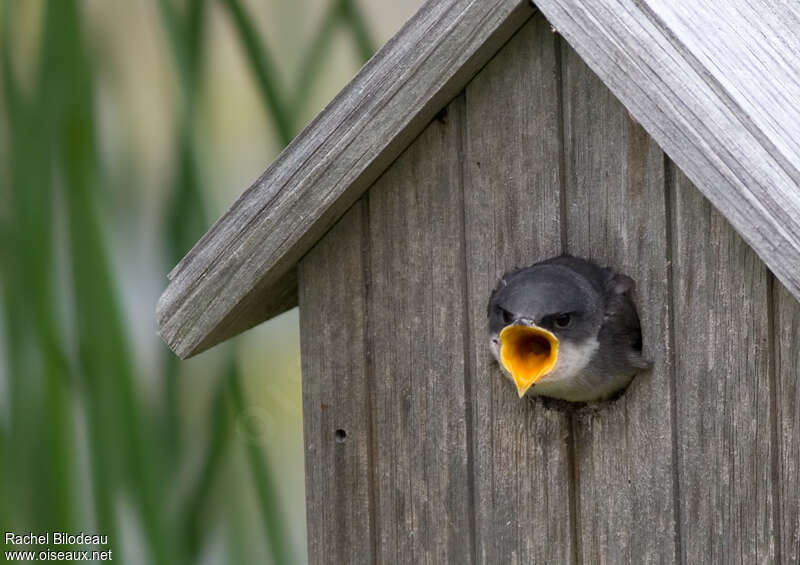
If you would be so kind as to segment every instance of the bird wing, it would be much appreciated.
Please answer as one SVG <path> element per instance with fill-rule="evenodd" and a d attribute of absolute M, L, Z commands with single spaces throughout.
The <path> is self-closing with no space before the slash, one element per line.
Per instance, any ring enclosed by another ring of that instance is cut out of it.
<path fill-rule="evenodd" d="M 605 320 L 600 333 L 600 341 L 608 340 L 615 346 L 613 350 L 629 352 L 628 360 L 634 368 L 647 368 L 652 364 L 642 357 L 642 347 L 641 324 L 631 296 L 634 286 L 634 281 L 625 275 L 617 274 L 611 274 L 607 280 L 605 298 Z"/>

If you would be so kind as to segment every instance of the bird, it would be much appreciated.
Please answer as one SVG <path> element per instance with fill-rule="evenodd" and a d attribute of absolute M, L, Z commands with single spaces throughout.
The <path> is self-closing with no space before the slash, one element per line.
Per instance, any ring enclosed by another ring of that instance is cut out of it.
<path fill-rule="evenodd" d="M 639 318 L 632 296 L 635 286 L 634 280 L 628 276 L 580 257 L 563 254 L 505 274 L 491 294 L 488 305 L 490 348 L 503 373 L 516 387 L 519 398 L 529 395 L 549 397 L 576 403 L 586 403 L 608 400 L 624 390 L 639 371 L 650 368 L 653 364 L 642 356 L 642 336 Z"/>

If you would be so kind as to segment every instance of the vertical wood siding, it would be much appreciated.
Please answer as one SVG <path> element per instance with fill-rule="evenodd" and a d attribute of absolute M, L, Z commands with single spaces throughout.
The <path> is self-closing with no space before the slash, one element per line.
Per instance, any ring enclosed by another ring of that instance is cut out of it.
<path fill-rule="evenodd" d="M 637 378 L 623 397 L 598 411 L 579 411 L 574 418 L 578 509 L 581 559 L 588 563 L 674 562 L 676 547 L 672 444 L 670 319 L 668 295 L 667 248 L 668 231 L 665 197 L 664 155 L 660 149 L 570 48 L 563 48 L 563 122 L 564 134 L 566 251 L 619 269 L 637 280 L 636 296 L 641 318 L 646 356 L 654 362 L 654 369 Z"/>
<path fill-rule="evenodd" d="M 452 102 L 447 116 L 433 123 L 369 191 L 369 285 L 368 301 L 370 374 L 375 392 L 374 442 L 376 503 L 381 505 L 377 525 L 378 553 L 386 563 L 468 563 L 472 550 L 466 409 L 465 380 L 464 300 L 465 292 L 461 188 L 457 180 L 462 172 L 459 157 L 463 99 Z"/>
<path fill-rule="evenodd" d="M 772 562 L 775 554 L 775 527 L 773 523 L 772 416 L 769 362 L 770 348 L 768 273 L 764 264 L 679 171 L 673 181 L 673 245 L 676 341 L 675 346 L 678 465 L 684 557 L 688 563 Z"/>
<path fill-rule="evenodd" d="M 366 285 L 362 233 L 367 211 L 363 201 L 359 201 L 306 257 L 299 267 L 300 289 L 300 329 L 303 343 L 301 357 L 303 380 L 304 430 L 309 558 L 314 563 L 372 562 L 374 557 L 374 516 L 377 510 L 372 485 L 372 445 L 371 392 L 366 353 Z"/>
<path fill-rule="evenodd" d="M 778 545 L 783 563 L 800 563 L 800 487 L 800 383 L 798 383 L 800 371 L 800 304 L 780 283 L 774 281 L 775 367 L 775 411 L 776 417 L 775 438 L 778 448 L 778 457 L 773 462 L 773 475 L 778 484 L 776 503 L 779 509 L 776 528 L 780 541 Z"/>
<path fill-rule="evenodd" d="M 528 401 L 519 401 L 515 389 L 500 375 L 488 348 L 487 301 L 490 293 L 506 270 L 531 263 L 531 257 L 546 257 L 559 253 L 561 244 L 560 207 L 560 158 L 558 96 L 557 42 L 543 18 L 536 18 L 510 41 L 465 90 L 467 105 L 464 150 L 464 178 L 470 355 L 474 449 L 475 507 L 477 561 L 484 563 L 561 563 L 570 561 L 574 550 L 569 489 L 570 476 L 568 415 L 555 411 L 546 411 Z"/>
<path fill-rule="evenodd" d="M 309 554 L 311 563 L 655 563 L 796 562 L 800 556 L 800 390 L 798 386 L 800 306 L 565 43 L 539 14 L 531 19 L 303 260 L 299 266 Z M 623 397 L 598 410 L 559 411 L 532 400 L 518 400 L 489 354 L 486 335 L 487 297 L 503 272 L 564 251 L 592 258 L 634 276 L 647 354 L 655 367 L 637 377 Z"/>

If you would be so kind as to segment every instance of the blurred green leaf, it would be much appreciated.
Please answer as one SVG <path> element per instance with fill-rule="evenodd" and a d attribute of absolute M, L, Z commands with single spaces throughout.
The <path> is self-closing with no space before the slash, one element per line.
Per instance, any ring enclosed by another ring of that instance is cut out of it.
<path fill-rule="evenodd" d="M 276 69 L 269 51 L 257 32 L 240 0 L 221 0 L 229 12 L 260 90 L 264 102 L 275 128 L 279 140 L 282 145 L 286 145 L 294 138 L 294 133 L 290 123 L 290 113 L 282 95 Z"/>
<path fill-rule="evenodd" d="M 364 17 L 356 0 L 341 0 L 342 9 L 344 13 L 344 17 L 352 31 L 354 40 L 361 60 L 365 62 L 373 55 L 376 49 L 374 40 L 372 38 Z"/>
<path fill-rule="evenodd" d="M 6 465 L 0 465 L 0 524 L 6 530 L 11 527 L 12 522 L 9 516 L 10 515 L 8 497 L 8 482 L 7 469 Z M 5 426 L 0 426 L 0 461 L 7 461 L 7 453 L 6 444 L 8 440 Z"/>
<path fill-rule="evenodd" d="M 200 171 L 193 137 L 197 87 L 199 83 L 199 55 L 193 59 L 180 53 L 192 53 L 197 45 L 197 26 L 203 19 L 197 15 L 201 2 L 194 2 L 190 7 L 188 28 L 184 28 L 168 0 L 161 0 L 163 19 L 170 34 L 172 46 L 195 44 L 186 50 L 176 47 L 176 63 L 179 67 L 188 65 L 192 62 L 195 67 L 182 70 L 184 98 L 187 107 L 182 121 L 179 152 L 181 161 L 168 221 L 172 258 L 176 260 L 201 236 L 206 224 L 202 194 L 199 188 Z M 192 560 L 198 553 L 201 540 L 199 521 L 203 506 L 219 468 L 229 433 L 229 413 L 225 408 L 225 391 L 236 390 L 239 377 L 235 358 L 231 357 L 227 373 L 221 383 L 214 401 L 211 437 L 200 476 L 189 497 L 186 509 L 186 542 L 188 555 Z M 231 13 L 268 107 L 271 111 L 282 142 L 287 143 L 291 136 L 288 115 L 275 85 L 270 58 L 248 20 L 238 0 L 227 0 L 226 4 Z M 259 449 L 252 445 L 249 453 L 266 527 L 267 536 L 274 563 L 291 563 L 282 524 L 282 514 L 276 497 L 269 497 L 266 493 L 275 494 L 276 490 Z"/>
<path fill-rule="evenodd" d="M 211 418 L 208 433 L 210 439 L 208 444 L 199 476 L 191 490 L 184 508 L 185 524 L 185 534 L 187 546 L 187 553 L 190 562 L 194 561 L 198 553 L 203 539 L 202 530 L 202 518 L 204 506 L 220 468 L 230 435 L 230 423 L 231 415 L 227 405 L 228 393 L 230 382 L 236 367 L 234 358 L 232 356 L 228 364 L 228 369 L 218 384 L 212 403 Z"/>
<path fill-rule="evenodd" d="M 112 502 L 107 489 L 121 479 L 136 490 L 138 507 L 153 559 L 157 563 L 172 563 L 170 538 L 164 526 L 163 493 L 159 491 L 149 455 L 150 431 L 141 414 L 133 379 L 134 370 L 104 243 L 104 238 L 97 201 L 100 173 L 95 135 L 92 70 L 83 43 L 82 17 L 75 0 L 51 0 L 47 3 L 46 32 L 48 46 L 43 75 L 48 92 L 55 93 L 49 118 L 54 126 L 58 168 L 62 171 L 69 219 L 70 245 L 80 365 L 84 376 L 94 448 L 95 495 L 98 500 L 98 522 L 107 527 L 114 522 Z"/>
<path fill-rule="evenodd" d="M 2 263 L 6 334 L 8 338 L 9 382 L 11 405 L 10 449 L 15 453 L 13 478 L 27 478 L 21 482 L 30 488 L 24 492 L 17 490 L 15 497 L 25 499 L 33 512 L 22 520 L 29 520 L 32 527 L 49 528 L 69 528 L 74 522 L 73 500 L 74 464 L 72 457 L 71 404 L 67 394 L 67 369 L 59 341 L 57 320 L 54 315 L 52 229 L 53 217 L 50 162 L 45 126 L 47 100 L 43 97 L 31 103 L 25 100 L 14 75 L 11 60 L 11 45 L 8 20 L 4 20 L 2 38 L 2 71 L 6 121 L 14 142 L 9 144 L 9 185 L 3 188 L 10 208 L 9 224 L 3 226 L 4 246 L 0 259 Z M 40 362 L 32 366 L 29 355 L 35 351 Z M 36 412 L 29 409 L 34 406 L 40 407 Z"/>
<path fill-rule="evenodd" d="M 99 153 L 96 120 L 99 110 L 95 94 L 96 61 L 89 57 L 87 37 L 100 37 L 86 29 L 85 4 L 76 0 L 45 0 L 34 70 L 35 84 L 24 89 L 15 76 L 12 60 L 23 60 L 9 30 L 20 23 L 17 8 L 30 9 L 30 0 L 0 0 L 0 74 L 7 157 L 0 172 L 0 203 L 8 208 L 0 216 L 0 274 L 10 413 L 8 424 L 0 423 L 0 523 L 34 531 L 88 529 L 84 522 L 93 516 L 98 532 L 110 534 L 113 545 L 126 543 L 119 515 L 119 500 L 130 501 L 143 530 L 143 559 L 158 563 L 191 563 L 205 557 L 203 532 L 215 527 L 220 518 L 208 501 L 225 462 L 233 424 L 246 405 L 234 350 L 219 377 L 205 434 L 208 447 L 197 464 L 181 446 L 180 364 L 164 347 L 163 400 L 156 413 L 137 386 L 141 376 L 132 356 L 133 344 L 120 306 L 119 282 L 113 277 L 108 249 L 108 221 L 103 212 L 106 178 Z M 164 218 L 164 259 L 174 265 L 210 225 L 205 203 L 201 116 L 206 54 L 214 45 L 208 35 L 209 7 L 208 0 L 157 0 L 169 48 L 173 55 L 181 102 L 175 133 L 175 170 Z M 241 0 L 220 0 L 231 21 L 279 142 L 288 144 L 330 54 L 333 36 L 342 29 L 352 36 L 361 60 L 370 57 L 374 44 L 356 0 L 332 0 L 303 58 L 295 87 L 282 82 L 265 39 L 260 35 Z M 266 447 L 250 442 L 245 451 L 263 522 L 264 541 L 275 563 L 294 562 L 279 501 L 279 488 L 270 466 Z M 89 476 L 94 512 L 80 498 L 82 433 L 88 434 Z M 170 495 L 179 485 L 183 467 L 199 465 L 198 478 L 174 509 Z M 246 547 L 234 555 L 253 555 Z M 78 424 L 85 410 L 86 425 Z"/>
<path fill-rule="evenodd" d="M 190 0 L 184 23 L 170 0 L 160 0 L 162 21 L 169 37 L 173 52 L 175 64 L 179 71 L 181 91 L 183 104 L 177 139 L 179 164 L 170 195 L 166 219 L 168 268 L 174 266 L 202 235 L 208 224 L 204 203 L 204 191 L 201 185 L 202 175 L 199 164 L 196 135 L 196 120 L 203 66 L 203 39 L 205 35 L 207 7 L 207 0 Z M 173 463 L 172 468 L 176 468 L 175 463 L 181 455 L 180 432 L 180 408 L 178 396 L 179 361 L 168 348 L 163 347 L 165 358 L 164 374 L 165 396 L 164 427 L 169 446 L 168 456 Z"/>
<path fill-rule="evenodd" d="M 342 21 L 342 4 L 340 0 L 333 0 L 330 4 L 317 31 L 314 35 L 310 46 L 300 65 L 300 70 L 297 76 L 297 82 L 292 99 L 292 122 L 296 127 L 299 122 L 306 105 L 319 71 L 325 60 L 325 56 L 332 42 L 336 29 Z"/>
<path fill-rule="evenodd" d="M 272 562 L 278 564 L 296 563 L 296 560 L 292 557 L 288 542 L 288 537 L 285 532 L 283 514 L 281 510 L 276 482 L 272 474 L 267 458 L 267 454 L 254 441 L 249 441 L 246 446 L 248 459 L 259 500 L 265 534 L 272 556 Z M 238 369 L 234 366 L 230 381 L 231 397 L 236 414 L 242 414 L 245 409 L 244 395 L 242 390 L 241 379 Z"/>

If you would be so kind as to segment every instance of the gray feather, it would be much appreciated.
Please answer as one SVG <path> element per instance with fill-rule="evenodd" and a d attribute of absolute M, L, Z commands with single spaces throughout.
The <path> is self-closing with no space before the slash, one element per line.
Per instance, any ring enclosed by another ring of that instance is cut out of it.
<path fill-rule="evenodd" d="M 559 373 L 557 364 L 553 378 L 549 375 L 530 389 L 530 393 L 547 395 L 568 400 L 595 400 L 612 396 L 628 385 L 636 372 L 650 367 L 651 363 L 642 357 L 642 339 L 639 318 L 632 297 L 636 283 L 629 277 L 586 260 L 568 255 L 561 255 L 503 275 L 492 293 L 488 304 L 489 326 L 492 351 L 498 357 L 498 335 L 505 326 L 514 323 L 532 323 L 548 329 L 557 335 L 562 345 L 565 360 L 580 358 L 587 359 L 588 351 L 594 351 L 581 370 Z M 572 322 L 566 327 L 555 327 L 553 320 L 568 313 Z"/>

